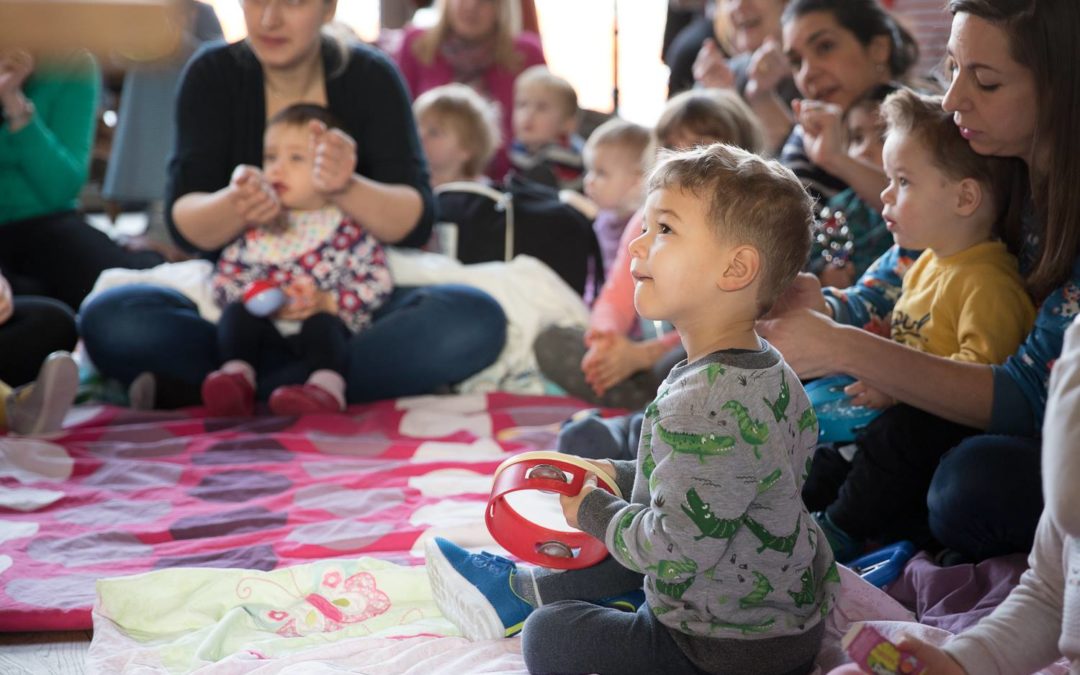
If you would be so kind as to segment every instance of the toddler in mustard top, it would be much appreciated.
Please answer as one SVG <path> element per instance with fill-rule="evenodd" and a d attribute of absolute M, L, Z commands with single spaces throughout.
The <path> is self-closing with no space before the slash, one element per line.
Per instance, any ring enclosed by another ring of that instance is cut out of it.
<path fill-rule="evenodd" d="M 902 294 L 892 311 L 892 339 L 927 353 L 973 363 L 1000 364 L 1015 351 L 1033 324 L 1035 311 L 1018 271 L 1018 263 L 997 235 L 1013 232 L 1020 221 L 1016 201 L 1008 199 L 1015 175 L 1012 160 L 982 156 L 971 150 L 939 99 L 903 89 L 889 96 L 880 108 L 888 129 L 882 156 L 889 183 L 882 195 L 883 217 L 898 246 L 924 251 L 903 278 Z M 867 540 L 912 539 L 918 546 L 934 547 L 927 519 L 926 496 L 933 473 L 943 453 L 977 430 L 894 401 L 862 381 L 847 387 L 854 404 L 888 409 L 869 425 L 856 444 L 858 451 L 832 505 L 816 515 L 842 563 L 860 554 Z"/>

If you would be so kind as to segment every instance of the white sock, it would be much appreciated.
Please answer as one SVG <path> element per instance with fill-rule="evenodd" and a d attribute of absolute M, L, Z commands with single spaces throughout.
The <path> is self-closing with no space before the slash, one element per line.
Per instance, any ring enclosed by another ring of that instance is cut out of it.
<path fill-rule="evenodd" d="M 346 384 L 342 375 L 335 371 L 327 369 L 321 369 L 312 373 L 308 378 L 307 383 L 318 387 L 332 395 L 337 402 L 341 410 L 345 410 L 345 388 Z"/>
<path fill-rule="evenodd" d="M 223 372 L 233 374 L 239 374 L 243 376 L 254 389 L 256 375 L 252 365 L 245 361 L 237 359 L 233 359 L 224 363 L 220 369 Z"/>

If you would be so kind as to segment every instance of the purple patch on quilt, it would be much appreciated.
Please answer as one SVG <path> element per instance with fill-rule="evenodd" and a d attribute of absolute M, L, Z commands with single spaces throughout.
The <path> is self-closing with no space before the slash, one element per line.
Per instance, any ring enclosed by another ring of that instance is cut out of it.
<path fill-rule="evenodd" d="M 268 434 L 279 432 L 289 428 L 295 423 L 296 418 L 290 417 L 261 416 L 252 418 L 209 418 L 204 421 L 204 426 L 207 432 L 213 433 L 219 431 L 228 430 L 239 433 Z"/>
<path fill-rule="evenodd" d="M 118 461 L 103 463 L 94 473 L 83 479 L 83 485 L 93 487 L 104 486 L 110 490 L 131 491 L 175 486 L 179 481 L 185 468 L 181 465 L 156 462 L 141 462 Z"/>
<path fill-rule="evenodd" d="M 65 610 L 84 608 L 93 604 L 96 595 L 95 584 L 100 575 L 89 575 L 79 574 L 52 576 L 46 579 L 20 578 L 11 580 L 4 588 L 6 594 L 17 601 L 33 606 Z"/>
<path fill-rule="evenodd" d="M 175 540 L 196 539 L 207 539 L 234 534 L 264 530 L 283 526 L 287 520 L 287 513 L 274 512 L 262 507 L 255 506 L 229 511 L 216 512 L 179 519 L 169 527 L 170 534 Z"/>
<path fill-rule="evenodd" d="M 321 478 L 355 474 L 361 472 L 390 471 L 407 462 L 397 460 L 367 459 L 358 458 L 347 461 L 314 461 L 302 462 L 300 466 L 305 473 L 313 478 Z"/>
<path fill-rule="evenodd" d="M 139 502 L 138 509 L 133 509 L 130 501 L 124 500 L 111 500 L 103 502 L 83 505 L 75 509 L 59 512 L 56 516 L 57 520 L 84 526 L 103 526 L 122 522 L 126 524 L 137 524 L 151 522 L 169 513 L 172 509 L 171 502 L 162 500 Z"/>
<path fill-rule="evenodd" d="M 91 442 L 85 443 L 85 447 L 97 456 L 107 459 L 149 459 L 178 456 L 183 454 L 188 450 L 189 439 L 169 437 L 165 439 L 157 439 L 153 442 L 143 443 L 137 443 L 131 442 L 119 443 L 115 441 L 103 442 Z"/>
<path fill-rule="evenodd" d="M 35 560 L 57 564 L 67 567 L 79 567 L 89 565 L 97 565 L 103 562 L 132 559 L 152 555 L 153 547 L 140 541 L 133 533 L 115 531 L 106 532 L 91 532 L 72 537 L 44 537 L 32 539 L 27 546 L 27 554 Z"/>
<path fill-rule="evenodd" d="M 282 493 L 292 487 L 292 481 L 283 475 L 274 473 L 242 470 L 233 470 L 206 475 L 199 484 L 189 490 L 188 494 L 205 501 L 224 502 L 243 502 L 253 499 Z"/>
<path fill-rule="evenodd" d="M 373 543 L 394 529 L 388 522 L 326 521 L 297 527 L 286 537 L 287 540 L 304 544 L 312 544 L 339 551 L 353 551 L 361 549 Z"/>
<path fill-rule="evenodd" d="M 215 444 L 206 449 L 202 454 L 195 455 L 191 460 L 197 465 L 246 464 L 287 462 L 293 459 L 294 453 L 287 449 L 277 440 L 271 437 L 251 437 L 239 439 L 230 439 Z"/>
<path fill-rule="evenodd" d="M 297 506 L 307 509 L 321 509 L 340 517 L 366 516 L 404 503 L 405 495 L 402 490 L 394 488 L 368 488 L 354 490 L 335 485 L 313 485 L 297 490 L 294 496 L 294 502 Z"/>
<path fill-rule="evenodd" d="M 380 434 L 368 434 L 344 437 L 333 435 L 309 433 L 306 437 L 319 452 L 330 455 L 351 456 L 377 456 L 385 452 L 395 445 L 395 441 Z"/>
<path fill-rule="evenodd" d="M 164 557 L 155 561 L 154 568 L 159 569 L 174 567 L 243 568 L 265 571 L 273 570 L 279 561 L 270 545 L 258 545 L 249 547 L 232 549 L 205 554 L 177 557 Z"/>

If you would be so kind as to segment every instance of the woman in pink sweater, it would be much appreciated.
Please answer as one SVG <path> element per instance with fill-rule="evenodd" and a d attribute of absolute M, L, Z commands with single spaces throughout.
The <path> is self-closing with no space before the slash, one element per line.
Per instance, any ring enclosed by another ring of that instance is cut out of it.
<path fill-rule="evenodd" d="M 513 136 L 511 126 L 514 81 L 519 73 L 531 66 L 545 63 L 539 36 L 534 33 L 523 32 L 516 34 L 512 26 L 511 0 L 439 0 L 440 15 L 437 24 L 428 30 L 409 28 L 395 57 L 404 78 L 414 98 L 435 87 L 454 82 L 471 86 L 496 106 L 503 133 L 504 144 L 496 156 L 488 173 L 494 178 L 501 179 L 510 166 L 504 150 Z"/>

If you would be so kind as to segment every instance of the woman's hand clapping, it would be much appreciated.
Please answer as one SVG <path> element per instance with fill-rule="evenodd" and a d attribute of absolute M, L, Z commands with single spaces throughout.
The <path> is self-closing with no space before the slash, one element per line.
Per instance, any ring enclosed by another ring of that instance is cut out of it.
<path fill-rule="evenodd" d="M 827 171 L 836 164 L 837 160 L 846 158 L 845 133 L 843 122 L 843 110 L 837 105 L 808 100 L 794 100 L 793 107 L 797 122 L 804 128 L 804 147 L 808 158 L 816 165 Z"/>
<path fill-rule="evenodd" d="M 351 183 L 357 162 L 357 150 L 355 140 L 339 129 L 328 129 L 326 125 L 319 121 L 311 121 L 310 126 L 315 157 L 313 172 L 313 183 L 316 190 L 331 197 L 345 191 Z"/>

